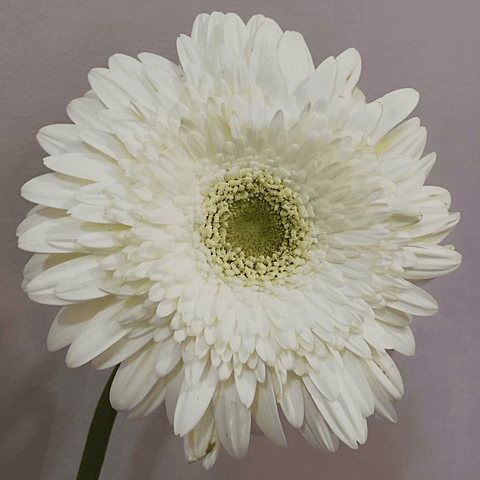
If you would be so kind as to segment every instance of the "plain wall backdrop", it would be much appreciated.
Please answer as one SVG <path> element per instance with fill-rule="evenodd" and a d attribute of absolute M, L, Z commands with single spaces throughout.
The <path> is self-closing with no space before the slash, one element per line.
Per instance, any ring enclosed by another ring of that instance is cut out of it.
<path fill-rule="evenodd" d="M 477 0 L 300 0 L 287 2 L 271 0 L 218 1 L 114 0 L 38 0 L 34 2 L 0 0 L 0 169 L 1 180 L 0 351 L 1 358 L 0 423 L 0 455 L 2 478 L 60 480 L 75 478 L 93 411 L 109 374 L 85 367 L 71 371 L 64 363 L 65 350 L 51 354 L 46 351 L 46 336 L 58 308 L 34 304 L 20 289 L 23 267 L 31 255 L 16 248 L 15 229 L 33 205 L 20 198 L 20 187 L 31 178 L 47 172 L 41 161 L 45 155 L 35 139 L 36 132 L 45 125 L 70 122 L 65 112 L 67 103 L 88 91 L 87 74 L 91 68 L 106 66 L 109 56 L 117 52 L 134 56 L 143 51 L 154 52 L 177 62 L 176 37 L 182 33 L 189 34 L 194 19 L 199 12 L 236 11 L 245 21 L 258 12 L 275 19 L 283 29 L 302 32 L 317 64 L 353 45 L 362 54 L 363 71 L 359 84 L 369 102 L 396 88 L 413 87 L 421 93 L 420 103 L 414 113 L 429 130 L 426 152 L 437 151 L 438 160 L 426 183 L 446 187 L 453 195 L 452 211 L 460 211 L 463 219 L 445 243 L 453 243 L 464 256 L 464 265 L 453 274 L 430 282 L 425 288 L 439 300 L 440 312 L 434 317 L 415 319 L 413 326 L 418 348 L 415 357 L 394 356 L 405 383 L 405 397 L 395 404 L 399 419 L 397 426 L 369 419 L 369 440 L 355 452 L 343 445 L 335 455 L 315 451 L 293 427 L 285 426 L 289 447 L 286 451 L 272 444 L 266 437 L 253 437 L 247 457 L 235 461 L 222 451 L 214 468 L 206 473 L 200 463 L 188 465 L 184 459 L 183 444 L 167 421 L 163 406 L 147 419 L 132 423 L 119 413 L 101 476 L 102 480 L 199 479 L 239 479 L 475 480 L 480 470 L 479 359 L 479 300 L 480 270 L 477 244 L 480 237 L 478 220 L 480 75 L 480 8 Z"/>

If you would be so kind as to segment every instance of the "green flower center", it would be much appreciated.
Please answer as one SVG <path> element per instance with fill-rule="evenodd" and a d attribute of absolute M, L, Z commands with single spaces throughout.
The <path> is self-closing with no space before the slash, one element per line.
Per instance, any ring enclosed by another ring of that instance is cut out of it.
<path fill-rule="evenodd" d="M 224 222 L 226 225 L 226 241 L 234 250 L 238 249 L 248 256 L 268 256 L 272 255 L 281 248 L 286 236 L 286 229 L 282 218 L 271 204 L 263 198 L 257 195 L 250 198 L 233 202 L 230 206 L 229 212 L 224 215 Z"/>
<path fill-rule="evenodd" d="M 220 268 L 227 277 L 235 277 L 256 282 L 268 280 L 279 280 L 291 274 L 297 266 L 304 264 L 308 243 L 306 239 L 309 229 L 309 222 L 301 212 L 305 210 L 292 190 L 279 179 L 261 170 L 246 168 L 226 176 L 212 187 L 205 199 L 205 223 L 202 230 L 202 240 L 211 252 L 211 261 Z"/>

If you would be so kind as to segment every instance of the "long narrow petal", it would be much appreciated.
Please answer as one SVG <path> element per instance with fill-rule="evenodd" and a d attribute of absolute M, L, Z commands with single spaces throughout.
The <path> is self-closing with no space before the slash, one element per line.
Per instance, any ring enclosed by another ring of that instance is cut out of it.
<path fill-rule="evenodd" d="M 201 419 L 195 427 L 187 434 L 183 438 L 184 442 L 185 456 L 188 462 L 194 461 L 204 457 L 208 454 L 209 449 L 209 445 L 212 439 L 213 433 L 215 426 L 214 418 L 211 406 L 209 406 Z"/>
<path fill-rule="evenodd" d="M 98 369 L 105 369 L 116 365 L 122 362 L 145 346 L 153 338 L 154 332 L 152 328 L 146 329 L 143 334 L 134 338 L 130 338 L 129 334 L 122 338 L 95 358 L 92 361 L 93 366 Z"/>
<path fill-rule="evenodd" d="M 301 390 L 305 407 L 305 418 L 301 428 L 302 434 L 313 447 L 332 453 L 338 449 L 339 443 L 339 437 L 333 433 L 331 428 L 328 425 L 312 399 L 304 385 Z"/>
<path fill-rule="evenodd" d="M 320 412 L 323 416 L 334 433 L 345 443 L 352 448 L 358 448 L 357 442 L 362 443 L 366 440 L 367 431 L 366 426 L 366 422 L 357 405 L 353 403 L 343 383 L 339 381 L 340 395 L 338 400 L 331 402 L 323 397 L 313 383 L 308 377 L 304 377 L 304 384 Z"/>
<path fill-rule="evenodd" d="M 282 395 L 279 403 L 285 416 L 292 426 L 298 428 L 303 424 L 305 411 L 304 401 L 302 392 L 301 381 L 297 376 L 289 372 L 286 384 L 283 386 Z"/>
<path fill-rule="evenodd" d="M 404 277 L 408 279 L 418 280 L 419 279 L 429 279 L 448 274 L 458 268 L 461 262 L 461 255 L 452 248 L 420 242 L 404 247 L 404 248 L 415 255 L 418 263 L 412 267 L 406 269 Z"/>
<path fill-rule="evenodd" d="M 159 379 L 153 387 L 148 393 L 140 402 L 127 412 L 127 418 L 130 420 L 135 420 L 144 418 L 150 414 L 164 402 L 166 392 L 165 381 L 164 379 Z"/>
<path fill-rule="evenodd" d="M 86 327 L 95 317 L 101 311 L 115 306 L 119 302 L 112 297 L 106 299 L 102 298 L 63 307 L 56 316 L 51 326 L 47 339 L 47 347 L 49 351 L 56 351 L 70 344 L 84 331 Z"/>
<path fill-rule="evenodd" d="M 105 107 L 98 98 L 84 97 L 71 101 L 67 107 L 67 114 L 75 124 L 82 127 L 96 129 L 102 131 L 111 132 L 111 127 L 99 117 L 99 113 L 106 109 Z"/>
<path fill-rule="evenodd" d="M 180 361 L 174 370 L 170 372 L 166 378 L 165 376 L 166 390 L 165 399 L 167 416 L 171 425 L 175 424 L 174 423 L 174 419 L 175 411 L 179 396 L 182 385 L 184 381 L 184 368 Z"/>
<path fill-rule="evenodd" d="M 159 376 L 164 376 L 170 373 L 175 367 L 181 359 L 182 353 L 182 349 L 181 344 L 177 343 L 172 336 L 160 343 L 160 345 L 156 361 L 156 371 Z"/>
<path fill-rule="evenodd" d="M 321 63 L 312 74 L 308 82 L 308 92 L 310 99 L 314 102 L 321 98 L 326 98 L 330 100 L 334 90 L 337 71 L 337 63 L 334 57 L 329 57 Z"/>
<path fill-rule="evenodd" d="M 275 443 L 280 446 L 287 447 L 287 443 L 280 420 L 271 378 L 271 374 L 267 371 L 267 377 L 264 383 L 259 383 L 257 387 L 257 392 L 256 397 L 252 405 L 252 414 L 254 417 L 257 424 L 264 433 L 269 438 Z"/>
<path fill-rule="evenodd" d="M 69 124 L 58 124 L 46 126 L 40 129 L 37 135 L 37 140 L 44 150 L 51 155 L 55 155 L 72 152 L 79 152 L 88 153 L 88 149 L 84 144 L 79 136 L 79 130 L 78 126 Z"/>
<path fill-rule="evenodd" d="M 175 409 L 174 424 L 175 435 L 183 436 L 193 429 L 202 417 L 211 401 L 217 385 L 217 369 L 210 364 L 205 371 L 200 381 L 194 387 L 188 387 L 186 380 L 183 382 Z"/>
<path fill-rule="evenodd" d="M 153 342 L 126 360 L 122 362 L 116 375 L 110 391 L 110 400 L 114 408 L 118 410 L 131 409 L 144 399 L 147 394 L 157 382 L 158 376 L 155 371 L 155 365 L 157 349 L 155 348 Z"/>
<path fill-rule="evenodd" d="M 375 130 L 371 135 L 371 138 L 374 143 L 378 142 L 381 138 L 409 115 L 417 105 L 419 98 L 419 93 L 410 88 L 405 88 L 394 91 L 387 94 L 377 101 L 383 106 L 383 111 L 382 116 Z"/>
<path fill-rule="evenodd" d="M 218 433 L 223 446 L 231 455 L 237 458 L 242 458 L 246 453 L 248 449 L 250 437 L 251 416 L 250 409 L 247 408 L 240 399 L 233 379 L 231 376 L 227 381 L 221 382 L 214 406 L 215 422 Z"/>
<path fill-rule="evenodd" d="M 66 261 L 46 270 L 42 273 L 34 278 L 26 287 L 27 292 L 31 298 L 40 303 L 53 304 L 59 304 L 63 300 L 55 294 L 60 287 L 75 291 L 77 287 L 81 290 L 85 287 L 89 286 L 91 292 L 98 290 L 97 296 L 105 295 L 96 287 L 102 285 L 102 280 L 106 278 L 105 272 L 100 269 L 100 262 L 103 257 L 92 255 L 88 255 Z M 70 302 L 66 299 L 65 303 Z"/>
<path fill-rule="evenodd" d="M 337 66 L 337 73 L 335 81 L 335 91 L 336 95 L 346 97 L 351 95 L 359 79 L 361 70 L 361 58 L 359 52 L 353 48 L 349 48 L 343 52 L 336 58 Z"/>
<path fill-rule="evenodd" d="M 278 44 L 278 60 L 282 74 L 286 77 L 289 93 L 293 92 L 300 82 L 308 78 L 314 70 L 313 61 L 309 50 L 302 35 L 298 32 L 286 31 L 281 37 Z"/>
<path fill-rule="evenodd" d="M 309 373 L 309 377 L 318 389 L 328 400 L 333 401 L 338 400 L 339 396 L 339 384 L 334 362 L 332 358 L 327 358 L 321 362 L 320 372 L 315 372 L 313 371 Z"/>
<path fill-rule="evenodd" d="M 242 401 L 246 408 L 250 408 L 255 396 L 257 381 L 254 374 L 251 369 L 244 366 L 241 373 L 235 375 L 235 382 L 238 394 L 241 401 Z"/>
<path fill-rule="evenodd" d="M 87 183 L 81 180 L 55 173 L 50 173 L 32 179 L 23 186 L 21 192 L 22 197 L 32 202 L 46 206 L 66 210 L 77 204 L 75 200 L 75 194 L 81 187 Z"/>
<path fill-rule="evenodd" d="M 99 155 L 91 153 L 66 153 L 47 157 L 44 161 L 45 165 L 49 168 L 60 173 L 87 180 L 96 181 L 100 181 L 106 183 L 114 183 L 116 180 L 115 173 L 119 173 L 118 169 L 113 163 L 108 161 L 103 157 Z"/>
<path fill-rule="evenodd" d="M 128 333 L 129 329 L 119 325 L 111 315 L 114 314 L 116 309 L 112 306 L 99 312 L 92 320 L 82 331 L 72 343 L 68 351 L 66 358 L 66 362 L 69 367 L 75 368 L 85 364 L 100 354 Z"/>

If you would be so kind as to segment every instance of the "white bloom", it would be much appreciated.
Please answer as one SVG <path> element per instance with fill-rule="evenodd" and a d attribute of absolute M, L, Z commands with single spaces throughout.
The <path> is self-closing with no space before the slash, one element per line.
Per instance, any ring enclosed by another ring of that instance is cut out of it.
<path fill-rule="evenodd" d="M 461 257 L 451 246 L 438 246 L 460 218 L 449 212 L 450 196 L 444 188 L 422 185 L 435 160 L 434 153 L 422 157 L 427 133 L 416 117 L 401 124 L 417 104 L 419 94 L 411 89 L 400 89 L 368 104 L 356 84 L 360 74 L 360 56 L 354 48 L 327 59 L 316 68 L 301 34 L 283 30 L 273 21 L 258 14 L 245 25 L 236 14 L 198 15 L 190 37 L 182 35 L 177 42 L 181 67 L 155 54 L 141 53 L 138 60 L 122 55 L 111 56 L 108 67 L 90 71 L 91 92 L 69 104 L 67 111 L 74 124 L 43 127 L 37 138 L 49 155 L 44 162 L 53 172 L 28 181 L 21 194 L 37 205 L 18 229 L 20 248 L 36 253 L 26 266 L 24 288 L 34 302 L 63 306 L 52 325 L 47 348 L 57 350 L 69 345 L 66 362 L 72 368 L 91 362 L 100 370 L 122 362 L 110 392 L 113 406 L 135 418 L 146 416 L 165 400 L 167 413 L 176 434 L 183 437 L 188 461 L 204 457 L 205 467 L 213 465 L 221 443 L 232 456 L 242 457 L 248 449 L 252 415 L 262 431 L 277 444 L 286 445 L 276 403 L 311 444 L 327 451 L 337 450 L 339 439 L 354 449 L 367 439 L 366 418 L 374 413 L 395 422 L 391 400 L 403 396 L 401 376 L 386 350 L 393 349 L 407 355 L 414 354 L 414 340 L 409 326 L 413 315 L 429 316 L 437 312 L 437 302 L 414 283 L 449 273 L 459 266 Z"/>

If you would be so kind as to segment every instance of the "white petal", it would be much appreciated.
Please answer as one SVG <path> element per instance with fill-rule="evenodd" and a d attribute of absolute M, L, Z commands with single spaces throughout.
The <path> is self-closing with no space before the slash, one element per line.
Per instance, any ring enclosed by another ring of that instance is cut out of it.
<path fill-rule="evenodd" d="M 31 179 L 22 187 L 21 192 L 22 197 L 29 201 L 47 206 L 66 210 L 77 204 L 74 197 L 76 191 L 87 182 L 71 177 L 66 177 L 60 174 L 54 173 L 50 173 Z"/>
<path fill-rule="evenodd" d="M 433 211 L 437 210 L 438 211 L 450 208 L 452 199 L 450 194 L 445 188 L 434 186 L 423 186 L 419 192 L 409 199 L 414 205 L 422 210 Z M 430 156 L 428 155 L 414 164 L 415 168 L 425 162 Z M 432 167 L 428 164 L 427 168 L 428 170 Z"/>
<path fill-rule="evenodd" d="M 42 205 L 37 205 L 29 211 L 25 219 L 20 224 L 17 228 L 16 232 L 17 238 L 23 235 L 29 230 L 54 219 L 62 218 L 65 214 L 63 211 L 56 209 L 40 206 Z"/>
<path fill-rule="evenodd" d="M 413 118 L 402 123 L 381 138 L 379 142 L 375 145 L 375 149 L 380 159 L 399 156 L 408 156 L 415 160 L 419 159 L 425 146 L 427 135 L 426 129 L 420 126 L 420 122 L 418 118 Z"/>
<path fill-rule="evenodd" d="M 216 441 L 212 441 L 209 445 L 208 452 L 204 458 L 202 462 L 203 466 L 204 466 L 205 470 L 209 470 L 214 464 L 215 463 L 219 453 L 220 449 L 220 442 Z M 217 435 L 214 430 L 213 439 L 217 440 Z"/>
<path fill-rule="evenodd" d="M 282 396 L 279 402 L 285 415 L 285 416 L 292 426 L 299 428 L 303 424 L 304 418 L 304 401 L 302 392 L 301 381 L 298 377 L 290 372 L 287 372 L 287 382 L 283 385 Z"/>
<path fill-rule="evenodd" d="M 389 93 L 377 100 L 383 107 L 383 111 L 382 116 L 376 128 L 371 135 L 371 140 L 376 144 L 386 134 L 409 115 L 417 105 L 419 98 L 419 93 L 410 88 L 404 88 Z"/>
<path fill-rule="evenodd" d="M 257 424 L 264 433 L 269 438 L 275 443 L 280 446 L 287 447 L 287 443 L 280 420 L 278 413 L 277 405 L 270 373 L 268 371 L 265 383 L 259 383 L 257 389 L 257 394 L 252 405 L 251 410 Z"/>
<path fill-rule="evenodd" d="M 179 78 L 178 67 L 165 59 L 165 64 L 149 64 L 145 66 L 145 71 L 148 78 L 158 92 L 156 96 L 166 108 L 173 107 L 179 98 L 180 82 Z"/>
<path fill-rule="evenodd" d="M 196 16 L 192 27 L 191 38 L 205 49 L 207 41 L 208 33 L 208 27 L 210 20 L 210 15 L 203 13 Z"/>
<path fill-rule="evenodd" d="M 86 222 L 104 224 L 121 223 L 117 217 L 113 220 L 105 215 L 105 206 L 99 206 L 83 204 L 79 204 L 71 208 L 66 213 L 79 220 Z M 127 224 L 127 221 L 122 223 Z M 109 213 L 111 217 L 111 210 Z"/>
<path fill-rule="evenodd" d="M 144 81 L 143 69 L 143 65 L 136 59 L 124 54 L 114 54 L 109 58 L 108 62 L 108 66 L 111 71 L 115 74 L 124 76 L 136 81 L 140 82 Z"/>
<path fill-rule="evenodd" d="M 257 382 L 254 373 L 248 368 L 244 366 L 240 374 L 235 374 L 235 382 L 238 394 L 241 401 L 242 401 L 246 408 L 250 408 L 251 405 L 255 396 Z"/>
<path fill-rule="evenodd" d="M 78 243 L 86 247 L 93 248 L 104 248 L 108 249 L 113 248 L 120 246 L 119 242 L 117 240 L 119 230 L 114 228 L 109 225 L 105 230 L 99 225 L 96 226 L 99 231 L 92 233 L 85 233 L 78 238 Z"/>
<path fill-rule="evenodd" d="M 349 119 L 344 128 L 346 132 L 361 132 L 366 135 L 369 135 L 376 127 L 382 114 L 382 105 L 376 102 L 373 102 L 357 110 Z"/>
<path fill-rule="evenodd" d="M 212 439 L 214 428 L 215 428 L 214 419 L 211 406 L 206 411 L 202 418 L 193 430 L 183 437 L 184 441 L 185 456 L 188 462 L 191 462 L 201 458 L 205 457 L 209 448 L 209 445 Z"/>
<path fill-rule="evenodd" d="M 421 238 L 433 234 L 444 231 L 450 220 L 450 214 L 445 210 L 439 210 L 435 211 L 422 211 L 422 220 L 408 229 L 408 233 L 418 241 L 421 241 Z"/>
<path fill-rule="evenodd" d="M 409 282 L 400 278 L 395 278 L 391 284 L 389 291 L 385 292 L 390 296 L 386 299 L 386 303 L 389 307 L 415 315 L 424 316 L 431 316 L 438 312 L 438 304 L 432 296 L 424 290 Z"/>
<path fill-rule="evenodd" d="M 281 37 L 278 43 L 278 60 L 280 67 L 282 73 L 286 79 L 289 93 L 292 93 L 295 89 L 302 81 L 307 79 L 314 72 L 314 67 L 312 57 L 303 37 L 299 32 L 287 31 Z"/>
<path fill-rule="evenodd" d="M 159 377 L 165 376 L 171 372 L 181 359 L 182 351 L 181 344 L 176 342 L 172 336 L 160 343 L 156 363 L 156 371 Z"/>
<path fill-rule="evenodd" d="M 351 351 L 360 357 L 369 358 L 371 354 L 370 349 L 367 344 L 363 339 L 361 334 L 356 335 L 351 332 L 345 340 L 345 346 Z"/>
<path fill-rule="evenodd" d="M 228 49 L 232 57 L 242 55 L 245 49 L 246 33 L 246 28 L 244 23 L 238 15 L 234 13 L 227 13 L 225 17 L 223 28 L 224 28 L 224 33 L 225 45 Z"/>
<path fill-rule="evenodd" d="M 50 208 L 39 207 L 32 210 L 16 232 L 19 237 L 19 241 L 18 245 L 21 249 L 33 252 L 46 253 L 55 253 L 78 252 L 87 251 L 80 245 L 75 244 L 61 245 L 54 245 L 48 241 L 52 232 L 63 226 L 68 226 L 72 223 L 72 219 L 68 217 L 63 217 L 64 213 Z"/>
<path fill-rule="evenodd" d="M 122 362 L 145 346 L 153 337 L 153 328 L 145 330 L 143 334 L 135 338 L 130 338 L 129 333 L 95 358 L 92 361 L 93 366 L 98 369 L 104 369 L 112 367 Z"/>
<path fill-rule="evenodd" d="M 150 96 L 144 85 L 138 81 L 133 80 L 121 74 L 118 74 L 110 70 L 102 68 L 94 68 L 89 73 L 88 78 L 91 86 L 102 102 L 110 109 L 122 109 L 129 105 L 131 101 L 147 105 L 151 105 L 154 101 L 154 97 Z"/>
<path fill-rule="evenodd" d="M 327 400 L 317 389 L 309 377 L 304 377 L 304 384 L 311 396 L 317 407 L 334 433 L 345 443 L 350 447 L 354 449 L 358 448 L 357 442 L 362 443 L 366 440 L 367 431 L 365 419 L 357 406 L 353 402 L 348 392 L 342 382 L 339 382 L 340 394 L 338 400 L 332 402 Z"/>
<path fill-rule="evenodd" d="M 373 361 L 367 360 L 365 363 L 368 367 L 378 383 L 391 398 L 400 399 L 404 393 L 404 388 L 402 379 L 397 367 L 388 353 L 375 352 L 373 356 Z"/>
<path fill-rule="evenodd" d="M 373 320 L 369 318 L 370 319 L 366 319 L 362 326 L 363 328 L 363 336 L 366 341 L 374 348 L 382 352 L 383 352 L 387 349 L 392 349 L 393 347 L 385 331 L 381 326 L 382 322 Z"/>
<path fill-rule="evenodd" d="M 393 309 L 387 307 L 383 309 L 379 310 L 375 310 L 375 314 L 378 320 L 387 323 L 397 326 L 403 327 L 404 326 L 409 326 L 412 320 L 412 316 L 411 315 L 401 311 Z"/>
<path fill-rule="evenodd" d="M 321 367 L 319 372 L 310 372 L 309 377 L 320 392 L 330 401 L 338 400 L 339 394 L 339 384 L 336 370 L 333 358 L 327 358 L 321 362 Z"/>
<path fill-rule="evenodd" d="M 277 63 L 277 45 L 282 33 L 282 31 L 278 25 L 273 21 L 269 19 L 265 19 L 265 22 L 258 29 L 253 41 L 252 52 L 249 65 L 250 77 L 255 80 L 261 67 L 267 60 L 272 62 Z M 247 25 L 247 30 L 250 25 L 254 25 L 250 21 Z"/>
<path fill-rule="evenodd" d="M 73 254 L 68 254 L 60 256 L 59 255 L 39 254 L 35 254 L 27 263 L 24 268 L 24 281 L 22 284 L 22 288 L 26 291 L 28 284 L 35 278 L 44 272 L 48 269 L 58 265 L 62 263 L 67 260 L 76 258 L 78 256 Z"/>
<path fill-rule="evenodd" d="M 180 63 L 188 78 L 191 83 L 196 84 L 204 70 L 206 63 L 204 54 L 198 45 L 191 38 L 181 34 L 177 41 L 177 50 Z"/>
<path fill-rule="evenodd" d="M 450 214 L 446 211 L 432 211 L 434 212 L 423 211 L 421 220 L 407 230 L 407 233 L 411 235 L 417 241 L 421 242 L 424 238 L 445 230 L 450 220 Z"/>
<path fill-rule="evenodd" d="M 81 333 L 95 316 L 99 312 L 114 304 L 116 305 L 118 301 L 113 298 L 106 299 L 102 298 L 80 303 L 80 304 L 66 306 L 62 308 L 55 318 L 50 328 L 47 339 L 47 347 L 49 351 L 56 351 L 72 343 Z"/>
<path fill-rule="evenodd" d="M 374 401 L 372 391 L 368 381 L 363 371 L 361 360 L 360 360 L 347 352 L 342 356 L 343 364 L 345 369 L 344 376 L 346 382 L 351 381 L 356 387 L 356 398 L 362 413 L 366 416 L 371 416 L 374 412 Z M 352 387 L 351 385 L 349 391 L 351 391 Z"/>
<path fill-rule="evenodd" d="M 74 340 L 68 350 L 66 358 L 66 362 L 69 367 L 75 368 L 85 364 L 100 354 L 123 337 L 129 332 L 130 328 L 123 327 L 117 323 L 115 317 L 118 312 L 120 312 L 124 304 L 122 300 L 97 312 L 90 322 L 85 325 L 81 332 Z"/>
<path fill-rule="evenodd" d="M 333 56 L 329 57 L 320 64 L 312 74 L 308 82 L 308 94 L 312 102 L 322 98 L 330 99 L 334 90 L 337 71 L 337 63 Z"/>
<path fill-rule="evenodd" d="M 378 324 L 382 329 L 386 337 L 384 341 L 384 348 L 392 348 L 405 355 L 410 356 L 414 355 L 415 351 L 415 342 L 413 334 L 409 326 L 399 327 L 378 321 Z M 386 346 L 387 341 L 391 346 Z"/>
<path fill-rule="evenodd" d="M 147 394 L 157 382 L 158 376 L 155 371 L 155 364 L 157 351 L 157 347 L 153 341 L 135 354 L 121 363 L 113 382 L 110 393 L 110 400 L 113 407 L 117 410 L 133 409 Z"/>
<path fill-rule="evenodd" d="M 109 295 L 108 289 L 112 282 L 110 282 L 111 279 L 105 276 L 104 272 L 91 272 L 91 275 L 85 275 L 84 278 L 80 277 L 69 283 L 59 284 L 55 286 L 53 292 L 56 298 L 76 302 L 99 298 Z M 113 284 L 114 285 L 118 284 L 114 279 Z"/>
<path fill-rule="evenodd" d="M 185 371 L 185 377 L 187 382 L 190 387 L 198 383 L 205 369 L 208 359 L 208 355 L 207 355 L 201 359 L 196 358 L 194 354 L 194 358 L 192 362 L 188 363 L 184 361 Z"/>
<path fill-rule="evenodd" d="M 37 140 L 44 150 L 51 155 L 55 155 L 72 152 L 88 152 L 88 148 L 83 143 L 79 136 L 79 129 L 76 125 L 66 124 L 56 124 L 47 126 L 40 129 L 37 135 Z"/>
<path fill-rule="evenodd" d="M 47 167 L 57 172 L 87 180 L 96 181 L 107 183 L 114 183 L 118 177 L 119 172 L 117 167 L 113 163 L 108 161 L 100 156 L 92 153 L 66 153 L 45 158 L 44 162 Z"/>
<path fill-rule="evenodd" d="M 181 387 L 184 381 L 184 368 L 180 361 L 174 370 L 165 378 L 166 388 L 166 393 L 165 397 L 166 409 L 167 416 L 171 425 L 173 425 L 174 421 L 175 410 L 180 392 Z"/>
<path fill-rule="evenodd" d="M 350 48 L 343 52 L 336 58 L 337 66 L 337 73 L 335 83 L 335 95 L 348 98 L 352 93 L 360 76 L 361 68 L 361 57 L 357 50 Z"/>
<path fill-rule="evenodd" d="M 145 65 L 156 65 L 161 66 L 167 69 L 170 69 L 178 74 L 180 72 L 180 68 L 175 64 L 169 60 L 159 55 L 147 52 L 143 52 L 138 55 L 139 60 Z"/>
<path fill-rule="evenodd" d="M 388 157 L 383 159 L 381 163 L 382 173 L 383 177 L 394 182 L 398 181 L 407 174 L 411 168 L 412 163 L 412 159 L 408 156 L 396 156 L 394 157 Z"/>
<path fill-rule="evenodd" d="M 84 143 L 94 148 L 100 152 L 116 160 L 126 159 L 130 158 L 130 155 L 120 140 L 114 135 L 109 133 L 96 130 L 97 131 L 87 130 L 80 130 L 78 134 Z"/>
<path fill-rule="evenodd" d="M 416 256 L 418 263 L 412 267 L 405 270 L 404 278 L 416 280 L 435 278 L 439 276 L 445 275 L 453 271 L 459 267 L 462 258 L 460 254 L 451 248 L 437 245 L 433 245 L 429 243 L 416 243 L 403 247 L 408 251 L 412 253 Z"/>
<path fill-rule="evenodd" d="M 110 127 L 106 122 L 99 118 L 99 113 L 105 109 L 105 107 L 99 99 L 84 97 L 82 98 L 76 99 L 69 103 L 67 107 L 67 113 L 73 122 L 79 126 L 107 132 L 111 131 Z"/>
<path fill-rule="evenodd" d="M 444 225 L 439 227 L 437 225 L 437 229 L 421 237 L 414 239 L 418 242 L 424 242 L 437 244 L 443 240 L 459 222 L 461 217 L 459 212 L 455 212 L 449 214 L 447 219 Z"/>
<path fill-rule="evenodd" d="M 105 194 L 105 190 L 109 190 L 109 187 L 107 185 L 100 183 L 92 183 L 82 186 L 75 194 L 75 198 L 79 203 L 83 203 L 87 205 L 91 205 L 104 207 L 108 206 L 111 202 L 111 198 Z M 117 204 L 121 202 L 121 200 L 115 199 L 115 203 Z"/>
<path fill-rule="evenodd" d="M 128 411 L 127 418 L 130 420 L 135 420 L 140 419 L 145 417 L 151 413 L 163 403 L 165 396 L 166 390 L 165 383 L 164 379 L 159 379 L 156 383 L 152 389 L 148 393 L 138 404 Z"/>
<path fill-rule="evenodd" d="M 99 249 L 114 249 L 121 245 L 113 240 L 118 234 L 119 230 L 110 225 L 89 224 L 72 217 L 64 217 L 48 223 L 43 232 L 46 242 L 50 246 L 60 252 L 94 252 L 99 253 Z M 88 239 L 96 238 L 97 242 L 89 242 Z M 97 233 L 87 233 L 93 230 L 97 230 Z M 109 253 L 104 250 L 100 253 Z M 105 240 L 106 235 L 110 241 Z"/>
<path fill-rule="evenodd" d="M 183 436 L 193 429 L 202 417 L 211 401 L 217 385 L 217 369 L 210 365 L 205 371 L 200 381 L 194 386 L 189 388 L 185 379 L 182 385 L 175 410 L 174 423 L 174 430 L 176 435 Z"/>
<path fill-rule="evenodd" d="M 232 377 L 226 381 L 221 383 L 216 401 L 214 403 L 215 422 L 219 437 L 224 447 L 228 453 L 236 458 L 242 458 L 246 453 L 248 449 L 250 437 L 251 415 L 250 411 L 239 398 L 235 384 Z"/>
<path fill-rule="evenodd" d="M 368 379 L 369 383 L 374 399 L 375 409 L 375 413 L 385 420 L 395 423 L 397 422 L 397 416 L 395 410 L 392 405 L 386 394 L 382 390 L 379 386 L 367 367 L 365 365 L 364 371 Z"/>
<path fill-rule="evenodd" d="M 327 452 L 334 453 L 338 448 L 339 444 L 339 440 L 338 436 L 334 434 L 319 411 L 312 399 L 306 388 L 303 385 L 301 390 L 305 407 L 305 419 L 301 429 L 302 434 L 313 447 L 319 448 Z"/>
<path fill-rule="evenodd" d="M 57 304 L 61 298 L 56 295 L 56 291 L 61 287 L 74 291 L 77 287 L 81 289 L 90 282 L 96 282 L 89 285 L 94 289 L 95 295 L 99 296 L 98 287 L 106 277 L 106 273 L 100 268 L 100 262 L 103 257 L 94 255 L 88 255 L 66 261 L 46 270 L 35 278 L 26 286 L 27 292 L 31 298 L 40 303 L 53 304 Z"/>

